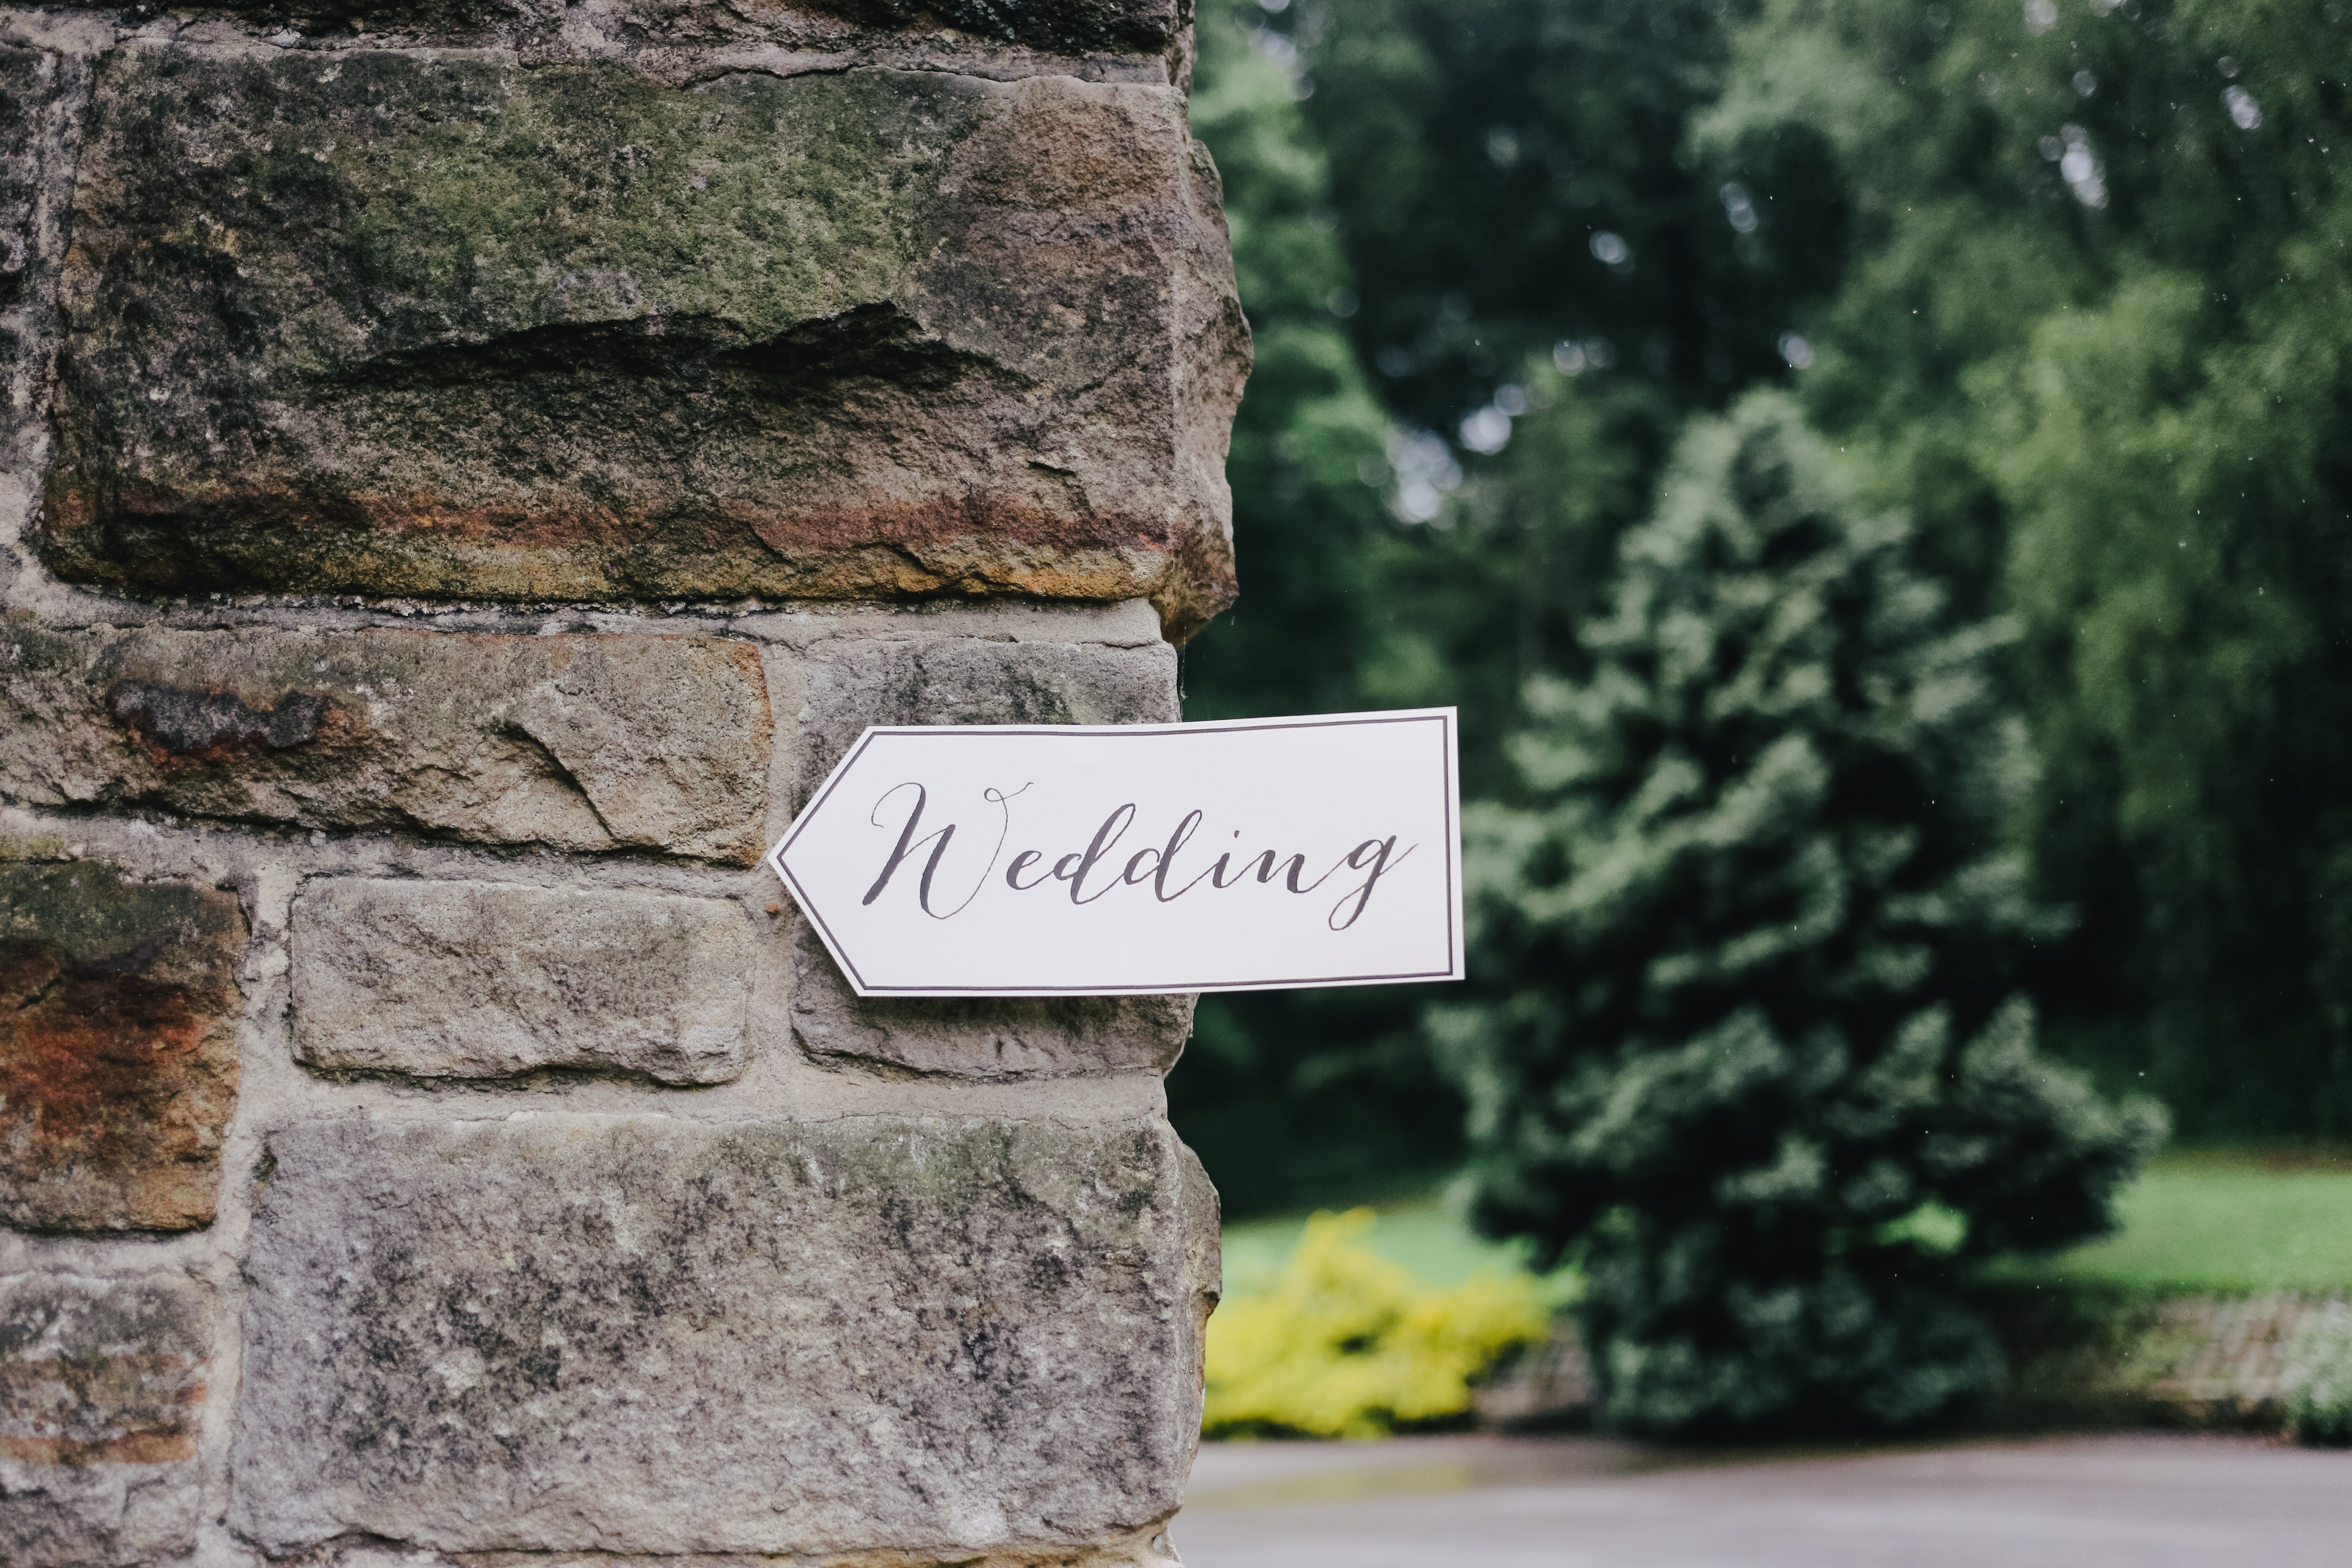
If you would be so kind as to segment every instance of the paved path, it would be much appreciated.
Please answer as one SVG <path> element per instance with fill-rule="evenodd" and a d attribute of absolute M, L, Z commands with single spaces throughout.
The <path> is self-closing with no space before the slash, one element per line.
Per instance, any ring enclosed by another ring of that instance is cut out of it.
<path fill-rule="evenodd" d="M 1205 1444 L 1172 1537 L 1189 1568 L 2352 1568 L 2352 1454 L 2308 1451 L 2253 1438 L 2127 1435 L 1862 1449 L 1687 1455 L 1595 1439 L 1419 1438 L 1372 1444 Z"/>

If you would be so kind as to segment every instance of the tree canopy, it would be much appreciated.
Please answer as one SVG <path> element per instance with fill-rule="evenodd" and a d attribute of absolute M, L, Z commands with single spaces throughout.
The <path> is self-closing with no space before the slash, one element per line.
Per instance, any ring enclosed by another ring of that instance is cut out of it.
<path fill-rule="evenodd" d="M 2352 16 L 2324 0 L 2038 0 L 2017 8 L 1773 0 L 1735 31 L 1726 93 L 1694 126 L 1693 150 L 1728 165 L 1800 129 L 1830 147 L 1856 216 L 1838 291 L 1806 323 L 1817 363 L 1799 382 L 1819 423 L 1871 457 L 1880 490 L 1908 504 L 1957 591 L 2017 615 L 2026 634 L 2010 679 L 2030 714 L 2045 775 L 2029 830 L 2043 889 L 2083 910 L 2080 932 L 2035 978 L 2073 1050 L 2168 1097 L 2193 1134 L 2340 1136 L 2352 1130 L 2351 822 L 2342 805 L 2352 777 L 2352 648 L 2344 625 L 2352 581 L 2352 210 L 2333 175 L 2347 125 Z"/>
<path fill-rule="evenodd" d="M 1985 656 L 1986 679 L 2023 721 L 2037 780 L 1997 827 L 2069 931 L 2024 949 L 2015 984 L 2036 1003 L 2044 1046 L 2114 1087 L 2154 1089 L 2191 1138 L 2342 1139 L 2352 1127 L 2352 785 L 2351 568 L 2347 205 L 2333 174 L 2346 130 L 2348 10 L 2326 0 L 2031 0 L 1979 6 L 1883 0 L 1205 0 L 1195 124 L 1223 167 L 1261 368 L 1244 405 L 1233 464 L 1244 600 L 1186 650 L 1187 710 L 1201 716 L 1453 702 L 1464 710 L 1465 793 L 1512 808 L 1538 804 L 1506 741 L 1532 721 L 1524 694 L 1591 679 L 1600 658 L 1584 633 L 1617 587 L 1620 539 L 1651 517 L 1681 431 L 1761 386 L 1787 388 L 1869 515 L 1910 518 L 1906 560 L 1969 623 L 2004 616 L 2016 635 Z M 1456 1114 L 1414 1020 L 1432 994 L 1407 990 L 1213 1002 L 1171 1094 L 1188 1136 L 1225 1117 L 1242 1209 L 1351 1196 L 1370 1169 L 1423 1181 L 1457 1157 Z"/>

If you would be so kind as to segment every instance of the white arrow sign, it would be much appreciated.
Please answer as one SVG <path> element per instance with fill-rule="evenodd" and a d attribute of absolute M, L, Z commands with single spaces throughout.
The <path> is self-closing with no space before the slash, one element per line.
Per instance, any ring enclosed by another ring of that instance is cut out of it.
<path fill-rule="evenodd" d="M 1461 979 L 1464 972 L 1454 710 L 1444 709 L 1176 725 L 868 728 L 767 857 L 859 994 L 916 996 L 1101 994 L 1262 989 Z"/>

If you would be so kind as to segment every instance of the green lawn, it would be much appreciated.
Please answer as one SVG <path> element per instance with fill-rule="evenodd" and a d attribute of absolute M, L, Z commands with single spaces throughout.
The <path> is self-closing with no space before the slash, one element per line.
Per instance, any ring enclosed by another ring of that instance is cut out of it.
<path fill-rule="evenodd" d="M 2143 1295 L 2352 1289 L 2352 1158 L 2290 1157 L 2248 1153 L 2185 1152 L 2162 1158 L 2123 1195 L 2119 1206 L 2124 1227 L 2116 1235 L 2049 1259 L 2022 1261 L 2003 1267 L 2002 1277 L 2096 1284 Z"/>
<path fill-rule="evenodd" d="M 2122 1197 L 2120 1233 L 2053 1258 L 2017 1261 L 2000 1267 L 2000 1278 L 2099 1285 L 2139 1295 L 2352 1289 L 2352 1155 L 2297 1156 L 2228 1152 L 2182 1152 L 2160 1158 Z M 1523 1268 L 1522 1249 L 1480 1239 L 1446 1204 L 1424 1200 L 1381 1207 L 1368 1238 L 1370 1247 L 1433 1287 L 1449 1287 L 1480 1271 Z M 1305 1228 L 1304 1215 L 1235 1224 L 1224 1230 L 1224 1275 L 1227 1291 L 1238 1297 L 1265 1290 Z M 1564 1270 L 1547 1284 L 1546 1295 L 1558 1306 L 1573 1299 L 1573 1270 Z"/>

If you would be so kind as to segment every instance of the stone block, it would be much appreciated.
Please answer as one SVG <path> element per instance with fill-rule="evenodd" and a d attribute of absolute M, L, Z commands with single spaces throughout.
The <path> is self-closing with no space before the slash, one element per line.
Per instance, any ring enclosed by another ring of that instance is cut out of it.
<path fill-rule="evenodd" d="M 242 1003 L 234 971 L 246 943 L 246 921 L 235 895 L 179 881 L 141 882 L 104 861 L 0 861 L 0 1221 L 25 1228 L 179 1230 L 209 1224 L 215 1213 L 223 1134 L 234 1106 L 238 1075 L 236 1033 Z"/>
<path fill-rule="evenodd" d="M 517 637 L 379 630 L 347 632 L 110 630 L 61 633 L 0 622 L 0 796 L 30 805 L 156 806 L 196 816 L 335 829 L 393 828 L 494 844 L 534 843 L 568 850 L 633 849 L 748 865 L 760 855 L 773 732 L 758 649 L 745 642 L 631 635 Z"/>
<path fill-rule="evenodd" d="M 805 701 L 797 739 L 797 803 L 803 803 L 870 725 L 1107 723 L 1176 722 L 1180 719 L 1174 648 L 1164 645 L 1139 647 L 971 638 L 908 639 L 844 639 L 816 646 L 803 667 Z"/>
<path fill-rule="evenodd" d="M 354 1532 L 444 1552 L 732 1552 L 923 1563 L 1125 1539 L 1176 1510 L 1198 1430 L 1200 1328 L 1216 1290 L 1214 1193 L 1163 1121 L 1096 1124 L 866 1117 L 697 1124 L 667 1118 L 548 1115 L 467 1122 L 317 1121 L 278 1131 L 252 1236 L 230 1526 L 273 1556 Z"/>
<path fill-rule="evenodd" d="M 741 907 L 725 900 L 594 889 L 555 890 L 484 883 L 320 879 L 309 883 L 293 905 L 291 925 L 293 1030 L 297 1058 L 318 1068 L 482 1079 L 556 1067 L 635 1073 L 671 1084 L 715 1083 L 739 1076 L 748 1058 L 746 1028 L 754 954 L 751 922 Z"/>
<path fill-rule="evenodd" d="M 794 1039 L 811 1057 L 845 1065 L 978 1079 L 1051 1079 L 1122 1071 L 1167 1072 L 1176 1062 L 1191 1032 L 1195 999 L 1192 995 L 996 999 L 859 998 L 808 923 L 802 921 L 794 940 L 790 1013 Z"/>
<path fill-rule="evenodd" d="M 227 588 L 543 600 L 1015 593 L 1085 600 L 1151 596 L 1180 637 L 1232 597 L 1224 441 L 1248 359 L 1212 167 L 1190 139 L 1177 89 L 1046 74 L 1012 80 L 877 68 L 781 77 L 737 68 L 670 88 L 613 60 L 540 62 L 427 50 L 251 51 L 133 43 L 100 68 L 76 190 L 52 464 L 37 549 L 67 579 L 148 594 Z"/>
<path fill-rule="evenodd" d="M 194 1547 L 201 1502 L 195 1456 L 215 1313 L 209 1289 L 184 1279 L 160 1276 L 104 1279 L 38 1273 L 0 1277 L 0 1558 L 15 1568 L 124 1568 L 175 1559 Z"/>

